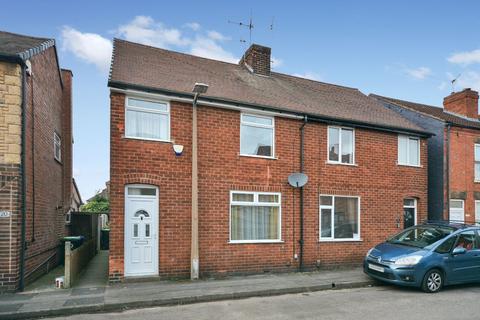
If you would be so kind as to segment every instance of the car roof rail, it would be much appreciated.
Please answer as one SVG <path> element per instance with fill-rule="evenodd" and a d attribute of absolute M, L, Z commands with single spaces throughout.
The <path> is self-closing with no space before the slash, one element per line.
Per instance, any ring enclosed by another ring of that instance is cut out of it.
<path fill-rule="evenodd" d="M 480 221 L 477 221 L 473 224 L 468 224 L 463 221 L 459 220 L 443 220 L 445 219 L 431 220 L 428 219 L 423 222 L 425 224 L 430 224 L 443 225 L 455 227 L 461 229 L 471 227 L 480 226 Z"/>

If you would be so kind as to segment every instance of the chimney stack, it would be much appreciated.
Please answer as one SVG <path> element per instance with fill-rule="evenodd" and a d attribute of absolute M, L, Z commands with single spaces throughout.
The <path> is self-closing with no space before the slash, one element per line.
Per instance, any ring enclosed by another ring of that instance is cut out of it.
<path fill-rule="evenodd" d="M 239 63 L 241 65 L 247 67 L 248 70 L 255 74 L 266 76 L 270 76 L 271 62 L 271 48 L 254 44 L 252 44 L 242 57 Z"/>
<path fill-rule="evenodd" d="M 443 106 L 445 110 L 468 117 L 474 119 L 478 119 L 478 104 L 479 96 L 478 92 L 467 88 L 460 92 L 455 92 L 444 98 Z"/>

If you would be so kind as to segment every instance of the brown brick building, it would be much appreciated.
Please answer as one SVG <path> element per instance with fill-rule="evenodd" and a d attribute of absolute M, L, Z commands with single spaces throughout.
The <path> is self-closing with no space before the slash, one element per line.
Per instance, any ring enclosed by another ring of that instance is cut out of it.
<path fill-rule="evenodd" d="M 54 40 L 26 36 L 0 31 L 0 225 L 0 291 L 11 291 L 22 289 L 24 285 L 58 263 L 59 238 L 68 232 L 65 222 L 65 216 L 69 209 L 71 201 L 72 175 L 72 136 L 71 99 L 72 72 L 60 69 Z"/>
<path fill-rule="evenodd" d="M 475 223 L 480 223 L 480 123 L 478 113 L 478 92 L 468 89 L 454 93 L 444 98 L 443 108 L 379 96 L 375 96 L 389 108 L 396 111 L 406 118 L 429 131 L 435 133 L 435 136 L 429 139 L 429 208 L 430 218 L 435 219 L 441 218 L 458 222 Z"/>
<path fill-rule="evenodd" d="M 109 82 L 111 102 L 110 279 L 116 281 L 135 276 L 175 276 L 248 273 L 305 269 L 343 264 L 358 264 L 369 248 L 405 226 L 424 220 L 427 215 L 427 132 L 355 89 L 295 77 L 270 71 L 270 48 L 253 45 L 237 65 L 164 50 L 115 39 L 111 76 Z M 294 172 L 304 172 L 309 180 L 303 188 L 292 188 L 287 179 Z"/>

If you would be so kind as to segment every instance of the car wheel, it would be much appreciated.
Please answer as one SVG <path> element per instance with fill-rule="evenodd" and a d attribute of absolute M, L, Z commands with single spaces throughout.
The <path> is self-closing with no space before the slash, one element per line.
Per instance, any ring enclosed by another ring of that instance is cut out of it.
<path fill-rule="evenodd" d="M 444 283 L 444 279 L 443 274 L 440 270 L 436 269 L 432 269 L 426 273 L 424 279 L 423 278 L 422 288 L 424 292 L 431 293 L 435 293 L 440 291 L 441 290 Z"/>

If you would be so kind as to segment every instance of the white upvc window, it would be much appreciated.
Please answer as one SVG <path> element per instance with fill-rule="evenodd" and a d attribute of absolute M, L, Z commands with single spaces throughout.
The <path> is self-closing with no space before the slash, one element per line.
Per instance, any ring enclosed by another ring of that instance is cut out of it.
<path fill-rule="evenodd" d="M 70 225 L 71 223 L 71 218 L 72 210 L 70 209 L 65 215 L 65 225 Z"/>
<path fill-rule="evenodd" d="M 408 136 L 400 135 L 398 137 L 398 165 L 416 166 L 420 166 L 420 138 Z"/>
<path fill-rule="evenodd" d="M 274 129 L 274 117 L 251 114 L 241 113 L 240 140 L 240 155 L 247 156 L 274 158 L 274 142 L 275 138 Z"/>
<path fill-rule="evenodd" d="M 230 243 L 251 243 L 274 242 L 281 242 L 281 193 L 263 192 L 230 191 Z"/>
<path fill-rule="evenodd" d="M 474 181 L 476 182 L 480 182 L 480 144 L 475 144 L 474 149 Z"/>
<path fill-rule="evenodd" d="M 169 103 L 165 102 L 129 97 L 126 98 L 125 118 L 125 137 L 147 140 L 163 141 L 170 142 L 170 107 Z"/>
<path fill-rule="evenodd" d="M 353 196 L 320 195 L 319 226 L 319 241 L 360 241 L 360 198 Z"/>
<path fill-rule="evenodd" d="M 354 129 L 350 128 L 332 126 L 328 126 L 328 163 L 347 164 L 354 164 L 355 160 L 354 154 L 355 152 L 355 138 Z"/>
<path fill-rule="evenodd" d="M 61 138 L 58 133 L 54 131 L 53 139 L 54 153 L 54 157 L 57 161 L 61 162 L 61 156 L 62 158 L 61 151 Z"/>

